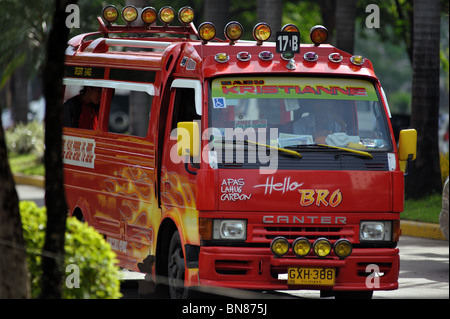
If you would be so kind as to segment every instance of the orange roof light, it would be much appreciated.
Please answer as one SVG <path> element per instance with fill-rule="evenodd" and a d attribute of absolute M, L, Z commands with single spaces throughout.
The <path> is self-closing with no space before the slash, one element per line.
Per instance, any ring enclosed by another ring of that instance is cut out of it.
<path fill-rule="evenodd" d="M 130 23 L 136 20 L 138 16 L 138 12 L 135 6 L 131 5 L 127 5 L 129 6 L 125 6 L 122 11 L 122 18 L 128 23 Z"/>
<path fill-rule="evenodd" d="M 283 32 L 298 32 L 299 34 L 299 30 L 297 26 L 293 24 L 287 24 L 283 26 L 281 30 Z"/>
<path fill-rule="evenodd" d="M 178 13 L 178 18 L 181 23 L 187 24 L 191 23 L 194 19 L 194 11 L 191 7 L 187 6 L 186 6 L 182 8 L 181 8 Z"/>
<path fill-rule="evenodd" d="M 107 5 L 109 6 L 104 7 L 102 11 L 102 17 L 106 22 L 111 23 L 117 20 L 118 16 L 118 10 L 115 6 L 111 5 Z"/>
<path fill-rule="evenodd" d="M 313 26 L 310 31 L 310 38 L 313 43 L 317 46 L 318 46 L 326 41 L 328 37 L 328 31 L 324 26 L 320 25 L 315 25 L 317 26 Z"/>
<path fill-rule="evenodd" d="M 243 29 L 242 25 L 238 22 L 237 21 L 233 21 L 228 23 L 225 27 L 225 35 L 228 40 L 230 40 L 230 44 L 233 44 L 242 37 L 243 33 Z"/>
<path fill-rule="evenodd" d="M 216 29 L 214 25 L 212 23 L 208 22 L 203 22 L 203 23 L 199 25 L 198 33 L 200 38 L 206 43 L 207 42 L 213 40 L 216 34 Z"/>
<path fill-rule="evenodd" d="M 151 24 L 155 22 L 157 17 L 157 13 L 154 7 L 146 7 L 142 10 L 141 17 L 144 23 L 149 24 Z"/>
<path fill-rule="evenodd" d="M 270 38 L 271 34 L 271 29 L 269 25 L 266 23 L 262 22 L 255 25 L 255 26 L 253 30 L 253 35 L 254 39 L 258 42 L 259 45 L 263 43 L 262 42 L 266 41 Z"/>
<path fill-rule="evenodd" d="M 175 12 L 173 8 L 169 6 L 166 6 L 161 8 L 158 14 L 160 21 L 165 24 L 169 24 L 174 21 L 175 16 Z"/>

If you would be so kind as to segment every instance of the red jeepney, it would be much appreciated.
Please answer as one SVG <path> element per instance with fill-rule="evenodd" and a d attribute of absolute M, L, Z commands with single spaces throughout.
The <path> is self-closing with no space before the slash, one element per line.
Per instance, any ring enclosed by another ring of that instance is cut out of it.
<path fill-rule="evenodd" d="M 87 222 L 103 234 L 117 255 L 121 267 L 146 273 L 148 278 L 158 284 L 167 281 L 171 298 L 186 298 L 194 286 L 203 285 L 262 290 L 315 289 L 330 293 L 356 292 L 370 297 L 373 290 L 398 289 L 399 252 L 396 247 L 400 234 L 399 216 L 403 209 L 405 164 L 415 158 L 415 130 L 402 130 L 399 148 L 394 140 L 386 97 L 368 59 L 349 54 L 324 43 L 328 32 L 321 25 L 311 29 L 312 44 L 300 44 L 298 29 L 293 25 L 286 25 L 273 42 L 266 41 L 271 35 L 270 27 L 262 22 L 254 27 L 254 41 L 241 41 L 242 27 L 236 20 L 226 26 L 226 41 L 217 40 L 213 23 L 203 23 L 196 29 L 192 22 L 194 11 L 186 6 L 179 11 L 180 26 L 170 26 L 176 14 L 171 7 L 137 9 L 129 5 L 121 11 L 126 25 L 115 25 L 119 12 L 114 6 L 106 6 L 103 12 L 99 31 L 71 38 L 66 51 L 63 152 L 66 194 L 71 214 Z"/>

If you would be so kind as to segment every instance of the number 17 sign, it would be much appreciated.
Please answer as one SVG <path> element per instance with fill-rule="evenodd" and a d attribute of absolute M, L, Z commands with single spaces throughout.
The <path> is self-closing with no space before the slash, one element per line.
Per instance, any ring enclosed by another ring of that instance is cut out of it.
<path fill-rule="evenodd" d="M 300 53 L 300 33 L 298 32 L 277 32 L 276 35 L 276 52 L 278 53 L 289 52 L 296 53 Z"/>

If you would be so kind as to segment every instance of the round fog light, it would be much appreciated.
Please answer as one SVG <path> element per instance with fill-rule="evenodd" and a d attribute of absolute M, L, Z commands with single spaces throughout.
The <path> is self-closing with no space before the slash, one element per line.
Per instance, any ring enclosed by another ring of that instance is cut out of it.
<path fill-rule="evenodd" d="M 320 238 L 316 240 L 313 245 L 313 250 L 314 252 L 317 256 L 322 258 L 328 256 L 330 253 L 332 249 L 331 243 L 325 238 Z"/>
<path fill-rule="evenodd" d="M 337 256 L 341 258 L 345 258 L 349 256 L 351 254 L 352 250 L 352 244 L 347 239 L 343 239 L 343 238 L 336 241 L 334 247 L 334 251 Z"/>
<path fill-rule="evenodd" d="M 300 237 L 295 240 L 293 244 L 293 251 L 296 256 L 301 257 L 301 258 L 306 256 L 310 253 L 311 247 L 309 240 L 303 237 Z"/>
<path fill-rule="evenodd" d="M 270 249 L 275 256 L 280 257 L 284 255 L 288 252 L 289 248 L 289 243 L 286 238 L 282 237 L 276 237 L 271 243 Z"/>

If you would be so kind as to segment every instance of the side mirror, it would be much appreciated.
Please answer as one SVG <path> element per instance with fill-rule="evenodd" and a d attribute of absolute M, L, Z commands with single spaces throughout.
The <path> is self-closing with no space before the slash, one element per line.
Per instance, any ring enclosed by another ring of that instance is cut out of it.
<path fill-rule="evenodd" d="M 198 173 L 189 169 L 189 163 L 195 168 L 200 168 L 199 165 L 195 165 L 192 161 L 192 159 L 198 156 L 200 147 L 199 138 L 199 128 L 198 123 L 193 121 L 194 122 L 179 122 L 177 125 L 177 142 L 178 156 L 185 156 L 185 163 L 184 163 L 186 171 L 191 174 L 195 175 Z"/>
<path fill-rule="evenodd" d="M 416 160 L 417 144 L 417 131 L 414 129 L 407 129 L 401 131 L 399 137 L 399 155 L 400 167 L 403 172 L 407 175 L 409 171 L 407 172 L 406 164 L 408 164 L 408 169 L 412 160 Z"/>
<path fill-rule="evenodd" d="M 193 122 L 179 122 L 177 125 L 177 142 L 178 156 L 184 156 L 189 155 L 191 158 L 199 155 L 199 128 L 197 122 L 191 121 Z"/>

